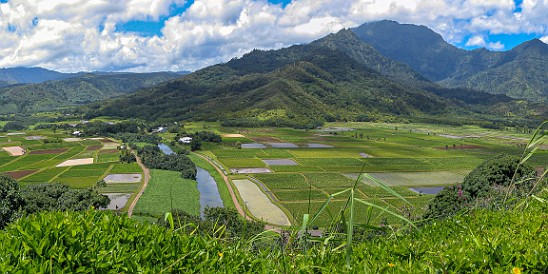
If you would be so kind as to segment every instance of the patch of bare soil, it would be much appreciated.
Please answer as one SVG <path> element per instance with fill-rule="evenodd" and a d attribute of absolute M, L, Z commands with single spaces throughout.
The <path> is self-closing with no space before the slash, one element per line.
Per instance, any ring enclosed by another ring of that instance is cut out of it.
<path fill-rule="evenodd" d="M 245 136 L 241 134 L 223 134 L 222 137 L 227 138 L 245 138 Z"/>
<path fill-rule="evenodd" d="M 82 165 L 93 164 L 93 158 L 85 158 L 81 159 L 74 159 L 68 160 L 56 166 L 58 167 L 71 166 Z"/>
<path fill-rule="evenodd" d="M 12 156 L 21 156 L 25 154 L 25 150 L 22 147 L 18 146 L 13 146 L 9 147 L 3 147 L 2 149 L 7 152 Z"/>
<path fill-rule="evenodd" d="M 37 171 L 38 170 L 25 170 L 21 171 L 15 171 L 5 172 L 5 174 L 16 180 L 17 180 L 24 177 L 29 175 Z"/>
<path fill-rule="evenodd" d="M 103 147 L 102 145 L 99 145 L 95 146 L 88 146 L 86 149 L 86 151 L 92 151 L 101 149 Z"/>

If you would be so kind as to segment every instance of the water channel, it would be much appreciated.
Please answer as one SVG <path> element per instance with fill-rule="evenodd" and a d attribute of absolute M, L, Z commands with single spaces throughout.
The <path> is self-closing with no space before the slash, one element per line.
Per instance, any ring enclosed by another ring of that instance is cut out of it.
<path fill-rule="evenodd" d="M 217 185 L 215 181 L 208 171 L 197 166 L 197 174 L 196 179 L 197 183 L 197 187 L 200 193 L 200 214 L 202 218 L 204 215 L 204 211 L 206 207 L 223 207 L 223 205 Z M 162 152 L 168 155 L 176 153 L 168 146 L 166 144 L 160 143 L 158 146 Z"/>

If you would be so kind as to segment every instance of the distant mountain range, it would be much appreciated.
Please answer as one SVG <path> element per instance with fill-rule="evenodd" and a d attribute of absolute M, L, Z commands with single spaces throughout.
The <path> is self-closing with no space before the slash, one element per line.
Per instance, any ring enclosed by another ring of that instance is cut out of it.
<path fill-rule="evenodd" d="M 457 48 L 445 42 L 441 36 L 426 27 L 399 23 L 392 21 L 380 21 L 365 24 L 352 30 L 361 40 L 369 44 L 385 56 L 396 61 L 406 64 L 428 79 L 447 87 L 461 87 L 472 88 L 496 94 L 505 94 L 513 98 L 527 99 L 533 101 L 548 102 L 548 45 L 537 39 L 526 42 L 508 51 L 502 52 L 493 52 L 483 48 L 470 51 Z"/>
<path fill-rule="evenodd" d="M 69 78 L 78 74 L 74 73 L 63 73 L 42 68 L 36 67 L 31 68 L 19 67 L 14 68 L 4 68 L 0 69 L 0 85 L 3 81 L 6 85 L 11 84 L 34 83 L 39 83 L 47 81 L 55 80 L 59 80 Z"/>
<path fill-rule="evenodd" d="M 28 69 L 27 74 L 4 68 L 0 74 L 0 113 L 36 112 L 100 101 L 78 109 L 91 117 L 101 115 L 141 118 L 151 120 L 178 120 L 185 119 L 229 121 L 233 124 L 294 125 L 309 125 L 317 121 L 354 120 L 366 121 L 396 117 L 417 117 L 459 122 L 463 119 L 488 119 L 495 121 L 502 119 L 544 119 L 548 117 L 547 46 L 538 40 L 532 40 L 505 52 L 494 52 L 483 49 L 468 51 L 457 48 L 445 42 L 440 35 L 423 26 L 405 25 L 390 21 L 380 21 L 332 34 L 306 45 L 298 45 L 278 50 L 256 50 L 223 64 L 214 65 L 184 76 L 174 72 L 141 74 L 121 73 L 63 74 L 37 68 Z M 18 81 L 37 81 L 46 79 L 45 83 L 10 85 Z"/>
<path fill-rule="evenodd" d="M 11 85 L 0 88 L 0 114 L 15 113 L 26 113 L 55 110 L 59 108 L 85 104 L 110 98 L 133 92 L 141 88 L 153 86 L 162 82 L 182 76 L 180 74 L 168 72 L 160 72 L 158 73 L 80 73 L 67 78 L 67 74 L 56 74 L 66 78 L 62 80 L 50 80 L 42 83 L 26 84 L 19 84 Z M 43 69 L 21 69 L 19 70 L 29 73 L 25 76 L 14 76 L 13 79 L 24 80 L 36 71 L 43 71 Z M 47 75 L 56 75 L 54 72 Z M 47 77 L 41 77 L 42 81 Z M 38 77 L 33 80 L 37 81 Z"/>

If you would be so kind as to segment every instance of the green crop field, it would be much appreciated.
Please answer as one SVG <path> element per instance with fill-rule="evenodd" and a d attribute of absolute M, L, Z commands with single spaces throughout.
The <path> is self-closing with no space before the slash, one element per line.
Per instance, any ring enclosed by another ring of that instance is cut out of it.
<path fill-rule="evenodd" d="M 117 165 L 117 154 L 109 153 L 99 153 L 102 143 L 96 140 L 83 140 L 75 142 L 65 142 L 59 140 L 68 137 L 62 134 L 49 132 L 45 130 L 40 130 L 34 131 L 26 131 L 26 135 L 22 135 L 10 136 L 10 142 L 3 143 L 2 146 L 10 146 L 21 145 L 27 152 L 21 156 L 8 156 L 3 150 L 0 154 L 0 171 L 21 174 L 26 171 L 35 171 L 34 173 L 21 175 L 18 180 L 22 186 L 45 182 L 59 182 L 75 188 L 83 188 L 95 186 L 96 182 L 102 178 L 111 167 Z M 95 164 L 64 167 L 55 167 L 68 159 L 93 158 L 97 157 L 98 154 L 100 162 L 95 161 Z M 42 136 L 43 140 L 26 140 L 25 136 Z M 138 173 L 142 172 L 138 166 L 136 168 L 132 166 L 131 170 L 137 169 Z M 46 142 L 46 140 L 53 140 L 56 142 Z"/>
<path fill-rule="evenodd" d="M 142 173 L 142 170 L 140 166 L 136 163 L 125 164 L 119 163 L 115 163 L 117 164 L 114 164 L 110 172 L 111 174 L 115 174 L 132 173 Z"/>
<path fill-rule="evenodd" d="M 264 191 L 273 193 L 272 200 L 288 214 L 288 218 L 298 223 L 309 208 L 314 212 L 332 194 L 353 186 L 360 172 L 366 172 L 392 188 L 395 192 L 409 200 L 411 207 L 371 181 L 363 180 L 356 184 L 355 196 L 398 211 L 403 210 L 420 215 L 433 195 L 421 195 L 408 189 L 412 187 L 445 186 L 461 182 L 468 172 L 486 159 L 500 153 L 520 155 L 529 135 L 510 130 L 505 131 L 485 129 L 474 126 L 453 126 L 418 124 L 358 123 L 327 123 L 322 129 L 306 130 L 283 128 L 225 128 L 214 122 L 193 122 L 184 124 L 187 132 L 207 130 L 220 134 L 239 133 L 245 136 L 224 138 L 221 144 L 204 142 L 200 153 L 209 157 L 225 168 L 229 179 L 249 179 L 263 185 Z M 0 138 L 0 146 L 23 146 L 28 153 L 14 157 L 0 149 L 0 172 L 10 172 L 22 177 L 18 180 L 24 185 L 42 182 L 60 182 L 73 187 L 91 187 L 106 174 L 127 173 L 143 173 L 137 163 L 123 164 L 118 162 L 118 154 L 110 150 L 101 150 L 102 143 L 97 140 L 82 140 L 75 142 L 56 142 L 68 136 L 64 132 L 53 133 L 49 130 L 28 130 L 26 135 L 14 135 Z M 171 209 L 171 203 L 197 215 L 199 209 L 198 193 L 195 182 L 181 179 L 180 174 L 155 170 L 148 188 L 134 212 L 146 214 L 160 215 Z M 224 204 L 231 207 L 231 197 L 221 175 L 208 163 L 195 155 L 190 155 L 193 161 L 210 172 L 217 182 Z M 130 193 L 139 190 L 140 183 L 126 184 L 112 184 L 98 190 L 104 193 L 115 192 Z M 68 167 L 55 167 L 66 159 L 94 158 L 94 164 Z M 545 166 L 548 161 L 548 152 L 545 148 L 538 151 L 528 162 L 534 166 Z M 230 173 L 231 168 L 261 168 L 267 167 L 273 172 L 260 174 Z M 270 159 L 292 159 L 297 165 L 267 165 L 262 161 Z M 335 197 L 329 211 L 336 212 L 348 197 L 348 193 Z M 254 143 L 264 144 L 266 148 L 238 148 L 236 142 L 243 144 Z M 273 148 L 272 143 L 294 143 L 299 148 Z M 358 218 L 366 218 L 367 207 L 360 204 Z M 161 133 L 166 143 L 173 139 L 175 133 Z M 25 136 L 42 136 L 49 140 L 26 140 Z M 329 217 L 321 216 L 318 225 L 328 224 Z M 393 220 L 392 216 L 379 216 L 376 220 Z M 320 144 L 327 147 L 310 148 L 308 144 Z"/>
<path fill-rule="evenodd" d="M 151 179 L 145 192 L 139 200 L 134 210 L 135 215 L 151 214 L 160 216 L 169 211 L 173 208 L 182 209 L 194 215 L 199 215 L 200 204 L 199 201 L 199 192 L 196 185 L 196 181 L 181 178 L 180 172 L 161 170 L 151 170 Z"/>
<path fill-rule="evenodd" d="M 228 167 L 235 168 L 240 168 L 259 167 L 266 167 L 266 165 L 261 159 L 255 158 L 220 158 L 219 161 L 223 164 Z"/>
<path fill-rule="evenodd" d="M 247 128 L 243 129 L 223 128 L 211 122 L 210 126 L 220 133 L 242 133 L 245 137 L 228 139 L 221 145 L 208 145 L 203 153 L 215 159 L 229 170 L 233 168 L 249 168 L 266 166 L 262 160 L 284 158 L 293 160 L 298 164 L 293 166 L 268 166 L 274 172 L 261 174 L 229 174 L 230 179 L 254 178 L 266 186 L 279 200 L 279 205 L 292 215 L 290 219 L 300 221 L 310 198 L 313 210 L 326 199 L 328 194 L 332 194 L 354 185 L 360 172 L 367 172 L 390 187 L 397 193 L 407 198 L 413 205 L 413 214 L 421 214 L 433 195 L 420 195 L 410 190 L 409 187 L 445 186 L 461 182 L 465 175 L 484 160 L 500 153 L 520 155 L 522 151 L 517 144 L 524 144 L 530 136 L 522 133 L 485 129 L 473 126 L 455 127 L 439 125 L 415 124 L 329 123 L 324 126 L 325 130 L 304 130 L 281 128 Z M 374 183 L 365 180 L 357 184 L 356 197 L 371 200 L 390 208 L 410 211 L 407 205 Z M 528 161 L 533 165 L 545 165 L 548 161 L 548 150 L 538 152 Z M 234 146 L 236 141 L 243 143 L 263 143 L 267 148 L 252 148 L 238 149 Z M 270 148 L 270 143 L 283 142 L 296 144 L 299 148 Z M 344 194 L 334 198 L 338 203 L 342 202 L 348 195 Z M 308 148 L 311 143 L 326 145 L 322 148 Z M 321 219 L 320 224 L 326 224 L 326 219 Z M 520 142 L 514 140 L 525 140 Z"/>
<path fill-rule="evenodd" d="M 101 193 L 132 193 L 137 191 L 140 189 L 141 185 L 140 183 L 124 183 L 122 184 L 110 184 L 105 187 L 100 188 L 97 190 Z"/>

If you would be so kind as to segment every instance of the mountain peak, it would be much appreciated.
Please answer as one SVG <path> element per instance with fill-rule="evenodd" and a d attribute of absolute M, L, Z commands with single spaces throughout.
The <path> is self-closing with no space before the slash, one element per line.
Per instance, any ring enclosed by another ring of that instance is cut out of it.
<path fill-rule="evenodd" d="M 449 76 L 448 72 L 453 70 L 456 65 L 458 57 L 462 54 L 459 49 L 451 45 L 444 41 L 441 35 L 424 26 L 419 26 L 407 24 L 402 24 L 392 21 L 377 21 L 364 24 L 352 30 L 361 40 L 371 45 L 386 57 L 407 64 L 416 71 L 420 72 L 427 78 L 433 81 L 437 81 L 445 79 Z"/>
<path fill-rule="evenodd" d="M 540 39 L 536 38 L 522 43 L 514 48 L 513 51 L 519 51 L 536 50 L 540 50 L 544 52 L 548 53 L 548 45 L 543 42 Z"/>

